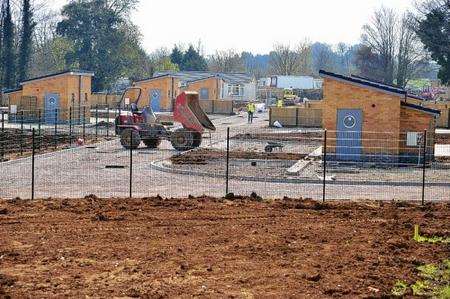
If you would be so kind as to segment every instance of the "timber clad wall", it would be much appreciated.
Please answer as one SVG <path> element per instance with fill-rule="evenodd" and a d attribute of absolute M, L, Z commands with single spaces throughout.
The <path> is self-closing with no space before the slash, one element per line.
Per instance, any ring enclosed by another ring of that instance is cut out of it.
<path fill-rule="evenodd" d="M 214 78 L 209 78 L 188 83 L 187 87 L 183 88 L 183 90 L 190 91 L 195 91 L 199 93 L 200 94 L 201 89 L 207 89 L 208 91 L 209 98 L 207 98 L 211 100 L 215 100 L 219 99 L 220 93 L 220 86 L 221 82 L 220 78 L 212 77 Z"/>
<path fill-rule="evenodd" d="M 150 99 L 150 90 L 160 90 L 161 94 L 160 103 L 160 109 L 164 111 L 173 111 L 173 100 L 178 96 L 179 92 L 179 79 L 173 77 L 167 76 L 159 78 L 155 78 L 144 81 L 136 82 L 135 85 L 142 88 L 141 100 L 138 107 L 142 108 L 149 105 Z"/>
<path fill-rule="evenodd" d="M 285 127 L 322 127 L 322 109 L 310 108 L 305 108 L 301 106 L 294 106 L 290 107 L 270 107 L 269 116 L 270 120 L 269 120 L 271 127 L 276 120 Z"/>
<path fill-rule="evenodd" d="M 65 73 L 34 80 L 26 81 L 22 83 L 22 90 L 8 94 L 9 100 L 9 109 L 13 105 L 17 106 L 18 111 L 25 110 L 32 110 L 26 112 L 30 116 L 37 116 L 38 110 L 45 111 L 45 96 L 50 93 L 59 95 L 59 108 L 61 111 L 59 118 L 64 121 L 70 117 L 68 111 L 71 107 L 73 112 L 72 117 L 81 117 L 81 107 L 87 107 L 86 116 L 89 117 L 89 112 L 91 92 L 91 76 L 68 73 Z"/>

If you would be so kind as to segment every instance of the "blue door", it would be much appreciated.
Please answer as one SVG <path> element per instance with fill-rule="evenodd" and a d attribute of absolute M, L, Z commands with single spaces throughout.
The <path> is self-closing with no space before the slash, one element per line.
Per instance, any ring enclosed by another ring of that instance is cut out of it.
<path fill-rule="evenodd" d="M 358 109 L 338 109 L 337 122 L 337 140 L 336 149 L 337 159 L 341 161 L 357 161 L 361 160 L 362 150 L 362 143 L 361 139 L 362 135 L 362 111 Z"/>
<path fill-rule="evenodd" d="M 45 95 L 45 108 L 44 113 L 45 119 L 45 123 L 50 124 L 54 124 L 61 118 L 57 115 L 60 113 L 59 108 L 59 94 L 53 93 L 49 93 Z"/>
<path fill-rule="evenodd" d="M 161 98 L 161 90 L 157 89 L 152 89 L 154 90 L 150 90 L 149 94 L 150 100 L 149 106 L 152 108 L 153 112 L 160 112 L 161 110 L 160 104 Z"/>
<path fill-rule="evenodd" d="M 209 89 L 205 88 L 201 88 L 200 91 L 200 95 L 199 95 L 201 100 L 205 100 L 209 99 Z"/>

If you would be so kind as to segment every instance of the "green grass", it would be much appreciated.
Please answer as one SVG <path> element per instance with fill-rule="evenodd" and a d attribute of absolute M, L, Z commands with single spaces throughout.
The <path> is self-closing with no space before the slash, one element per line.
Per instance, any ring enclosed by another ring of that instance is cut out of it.
<path fill-rule="evenodd" d="M 427 264 L 419 266 L 416 268 L 421 279 L 416 281 L 410 285 L 403 281 L 397 281 L 391 291 L 391 295 L 399 297 L 405 296 L 406 294 L 411 293 L 415 296 L 423 296 L 441 299 L 450 299 L 450 258 L 437 265 L 433 264 Z"/>
<path fill-rule="evenodd" d="M 414 230 L 414 235 L 413 239 L 417 242 L 422 243 L 430 243 L 434 244 L 439 243 L 450 244 L 450 237 L 446 237 L 432 236 L 431 237 L 425 236 L 420 235 L 419 226 L 420 225 L 415 225 Z"/>

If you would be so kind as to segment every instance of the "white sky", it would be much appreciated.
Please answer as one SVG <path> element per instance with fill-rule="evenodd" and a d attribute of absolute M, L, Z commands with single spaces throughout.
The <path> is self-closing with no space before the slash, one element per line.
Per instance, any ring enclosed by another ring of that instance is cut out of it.
<path fill-rule="evenodd" d="M 148 52 L 161 47 L 172 48 L 175 43 L 187 44 L 201 41 L 206 54 L 212 53 L 217 49 L 233 49 L 239 51 L 245 50 L 261 54 L 268 53 L 276 42 L 287 43 L 294 45 L 305 38 L 313 42 L 319 41 L 334 44 L 339 42 L 354 43 L 359 41 L 362 26 L 367 22 L 374 10 L 382 5 L 393 8 L 401 12 L 413 6 L 411 0 L 255 0 L 141 0 L 138 8 L 132 16 L 132 21 L 139 26 L 143 36 L 143 46 Z M 55 9 L 68 1 L 64 0 L 55 0 Z"/>

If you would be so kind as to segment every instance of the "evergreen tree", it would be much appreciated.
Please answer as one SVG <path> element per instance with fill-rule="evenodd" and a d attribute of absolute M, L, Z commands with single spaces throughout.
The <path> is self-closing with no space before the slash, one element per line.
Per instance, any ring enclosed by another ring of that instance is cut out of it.
<path fill-rule="evenodd" d="M 12 21 L 10 2 L 11 1 L 7 0 L 4 9 L 4 17 L 2 31 L 3 29 L 2 54 L 3 76 L 3 87 L 8 88 L 13 88 L 15 85 L 15 62 L 14 39 L 14 25 Z"/>
<path fill-rule="evenodd" d="M 186 71 L 206 71 L 207 69 L 207 63 L 204 57 L 203 57 L 196 51 L 192 45 L 191 44 L 183 57 L 183 64 L 182 62 L 181 70 Z"/>
<path fill-rule="evenodd" d="M 170 59 L 172 63 L 177 64 L 180 68 L 183 62 L 183 54 L 181 50 L 175 45 L 170 56 Z"/>
<path fill-rule="evenodd" d="M 22 15 L 22 30 L 20 38 L 19 60 L 18 65 L 18 81 L 20 82 L 27 79 L 29 64 L 31 54 L 32 46 L 32 37 L 33 31 L 35 24 L 33 20 L 32 12 L 30 4 L 30 0 L 23 0 Z"/>
<path fill-rule="evenodd" d="M 450 1 L 439 1 L 436 6 L 432 5 L 428 5 L 430 8 L 425 14 L 424 18 L 419 19 L 418 24 L 415 29 L 417 34 L 428 51 L 430 51 L 432 57 L 441 67 L 438 74 L 438 78 L 442 81 L 443 84 L 450 84 Z"/>

